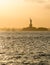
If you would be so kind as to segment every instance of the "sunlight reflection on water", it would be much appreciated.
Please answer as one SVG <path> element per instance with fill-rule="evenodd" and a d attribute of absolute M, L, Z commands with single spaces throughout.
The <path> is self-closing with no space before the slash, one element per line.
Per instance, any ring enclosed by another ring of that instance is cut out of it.
<path fill-rule="evenodd" d="M 8 32 L 4 31 L 6 32 L 0 32 L 0 65 L 5 65 L 3 64 L 10 65 L 36 65 L 34 64 L 38 65 L 41 61 L 47 61 L 44 63 L 48 62 L 50 65 L 50 32 L 39 32 L 41 31 L 37 32 L 30 32 L 32 31 L 28 32 L 23 32 L 25 31 L 21 32 L 14 32 L 10 31 L 12 32 Z"/>

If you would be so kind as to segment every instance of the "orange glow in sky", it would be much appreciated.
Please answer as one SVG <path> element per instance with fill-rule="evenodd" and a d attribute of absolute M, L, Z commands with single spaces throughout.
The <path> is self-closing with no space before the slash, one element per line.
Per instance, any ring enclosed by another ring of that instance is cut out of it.
<path fill-rule="evenodd" d="M 20 28 L 25 27 L 29 25 L 29 18 L 31 17 L 33 21 L 33 26 L 40 27 L 46 27 L 50 28 L 50 0 L 0 0 L 0 28 L 5 28 L 3 27 L 10 28 Z"/>

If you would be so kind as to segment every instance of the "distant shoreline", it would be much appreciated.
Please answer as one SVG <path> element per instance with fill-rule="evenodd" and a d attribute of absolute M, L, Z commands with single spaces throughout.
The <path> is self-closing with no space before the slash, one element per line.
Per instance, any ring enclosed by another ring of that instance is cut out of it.
<path fill-rule="evenodd" d="M 22 31 L 50 31 L 50 29 L 42 27 L 37 28 L 35 27 L 30 27 L 32 28 L 28 27 L 27 28 L 23 28 Z"/>
<path fill-rule="evenodd" d="M 25 28 L 20 29 L 14 28 L 0 28 L 0 31 L 50 31 L 50 28 L 38 27 L 40 28 L 33 27 L 31 28 L 27 27 Z"/>

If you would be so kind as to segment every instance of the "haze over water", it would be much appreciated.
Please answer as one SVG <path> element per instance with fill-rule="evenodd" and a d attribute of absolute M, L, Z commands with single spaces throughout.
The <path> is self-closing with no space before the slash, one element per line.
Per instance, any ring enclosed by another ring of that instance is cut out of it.
<path fill-rule="evenodd" d="M 0 28 L 20 28 L 27 27 L 29 23 L 29 18 L 31 17 L 33 21 L 33 26 L 38 27 L 45 27 L 50 28 L 50 0 L 0 0 Z"/>

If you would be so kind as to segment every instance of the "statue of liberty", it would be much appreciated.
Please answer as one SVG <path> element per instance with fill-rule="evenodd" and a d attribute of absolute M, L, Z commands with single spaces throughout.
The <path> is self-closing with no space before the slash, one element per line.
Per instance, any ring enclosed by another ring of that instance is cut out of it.
<path fill-rule="evenodd" d="M 32 19 L 30 17 L 30 22 L 29 27 L 32 28 Z"/>

